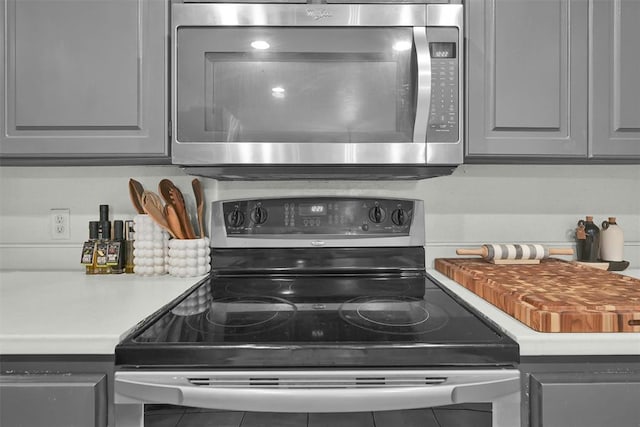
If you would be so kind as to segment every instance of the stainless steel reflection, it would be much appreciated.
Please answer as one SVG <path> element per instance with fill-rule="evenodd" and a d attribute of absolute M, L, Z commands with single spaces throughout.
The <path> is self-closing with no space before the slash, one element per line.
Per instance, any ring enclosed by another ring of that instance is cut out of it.
<path fill-rule="evenodd" d="M 174 149 L 174 156 L 179 156 L 180 163 L 188 165 L 201 164 L 219 164 L 223 158 L 225 164 L 300 164 L 376 164 L 383 160 L 387 163 L 394 164 L 424 164 L 427 157 L 427 148 L 425 144 L 407 143 L 377 144 L 312 143 L 293 143 L 263 142 L 257 143 L 244 142 L 240 143 L 191 143 L 187 149 L 180 145 Z M 448 164 L 446 153 L 434 153 L 432 160 L 437 163 Z"/>
<path fill-rule="evenodd" d="M 284 5 L 262 4 L 172 4 L 172 15 L 173 37 L 177 27 L 186 25 L 203 26 L 352 26 L 427 26 L 427 17 L 425 13 L 425 5 L 412 5 L 384 4 L 380 5 L 362 4 L 341 5 L 337 4 L 288 4 Z M 436 22 L 452 18 L 445 14 L 439 5 L 430 5 L 428 10 L 435 15 L 428 22 Z"/>

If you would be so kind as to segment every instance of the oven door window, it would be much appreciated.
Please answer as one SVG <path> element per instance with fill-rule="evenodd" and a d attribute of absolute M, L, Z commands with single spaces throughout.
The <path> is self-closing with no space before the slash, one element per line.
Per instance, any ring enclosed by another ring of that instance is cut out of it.
<path fill-rule="evenodd" d="M 177 139 L 181 142 L 328 142 L 344 143 L 359 142 L 412 142 L 416 105 L 416 61 L 412 27 L 376 28 L 369 27 L 347 28 L 253 27 L 208 28 L 186 27 L 177 30 Z"/>

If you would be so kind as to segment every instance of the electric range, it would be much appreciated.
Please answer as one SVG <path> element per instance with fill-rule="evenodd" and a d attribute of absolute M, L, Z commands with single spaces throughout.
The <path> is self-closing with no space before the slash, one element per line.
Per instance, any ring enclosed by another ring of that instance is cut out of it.
<path fill-rule="evenodd" d="M 474 389 L 472 401 L 496 401 L 507 396 L 510 404 L 519 399 L 518 345 L 493 324 L 431 278 L 425 270 L 425 218 L 422 200 L 340 197 L 303 197 L 213 202 L 212 207 L 212 267 L 210 275 L 132 329 L 116 348 L 116 396 L 120 403 L 161 401 L 224 409 L 301 411 L 312 409 L 322 412 L 354 411 L 372 406 L 390 409 L 412 408 L 438 385 L 446 397 L 443 402 L 455 402 L 453 390 Z M 257 390 L 268 393 L 259 404 L 248 396 Z M 362 400 L 362 386 L 381 397 Z M 351 387 L 361 392 L 355 398 L 340 394 Z M 402 399 L 388 399 L 388 392 L 395 391 Z M 296 396 L 278 394 L 295 388 Z M 421 386 L 414 397 L 416 377 Z M 153 396 L 160 387 L 162 399 Z M 318 395 L 327 405 L 317 404 Z M 309 400 L 296 401 L 308 394 Z"/>

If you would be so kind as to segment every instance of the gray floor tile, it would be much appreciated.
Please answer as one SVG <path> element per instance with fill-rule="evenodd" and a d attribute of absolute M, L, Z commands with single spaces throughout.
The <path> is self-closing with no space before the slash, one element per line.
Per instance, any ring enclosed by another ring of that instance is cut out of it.
<path fill-rule="evenodd" d="M 492 417 L 491 413 L 482 411 L 466 409 L 444 409 L 434 408 L 433 411 L 438 422 L 443 427 L 492 427 Z"/>
<path fill-rule="evenodd" d="M 165 404 L 147 404 L 144 408 L 145 414 L 149 414 L 152 415 L 177 413 L 181 414 L 185 412 L 185 407 L 173 405 Z"/>
<path fill-rule="evenodd" d="M 370 412 L 363 413 L 362 411 L 358 413 L 310 413 L 309 416 L 308 427 L 375 427 L 373 419 L 373 414 Z"/>
<path fill-rule="evenodd" d="M 416 409 L 414 410 L 391 411 L 373 412 L 376 427 L 440 427 L 431 409 Z"/>
<path fill-rule="evenodd" d="M 458 404 L 440 406 L 433 409 L 457 409 L 472 410 L 488 412 L 492 411 L 492 403 L 462 403 Z"/>
<path fill-rule="evenodd" d="M 228 410 L 214 409 L 205 408 L 189 407 L 184 407 L 186 413 L 201 413 L 205 412 L 209 413 L 214 412 L 232 412 Z"/>
<path fill-rule="evenodd" d="M 183 414 L 181 413 L 156 413 L 158 414 L 145 415 L 144 422 L 145 427 L 176 427 L 181 418 Z"/>
<path fill-rule="evenodd" d="M 307 414 L 303 413 L 271 413 L 247 412 L 242 422 L 241 427 L 307 427 Z"/>
<path fill-rule="evenodd" d="M 177 427 L 240 427 L 244 413 L 240 412 L 192 412 L 184 414 Z"/>

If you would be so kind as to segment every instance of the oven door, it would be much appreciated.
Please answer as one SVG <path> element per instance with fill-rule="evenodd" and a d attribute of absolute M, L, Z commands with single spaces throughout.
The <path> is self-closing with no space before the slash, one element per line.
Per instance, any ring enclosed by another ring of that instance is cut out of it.
<path fill-rule="evenodd" d="M 452 425 L 463 425 L 502 427 L 520 426 L 520 375 L 516 369 L 459 369 L 455 370 L 395 370 L 361 371 L 357 370 L 283 371 L 121 371 L 115 374 L 115 395 L 117 426 L 144 426 L 144 404 L 165 404 L 200 409 L 202 413 L 210 412 L 213 420 L 217 412 L 234 413 L 263 413 L 262 420 L 281 414 L 306 414 L 296 425 L 307 426 L 312 416 L 322 420 L 321 414 L 363 414 L 368 417 L 397 422 L 402 419 L 405 425 L 431 425 L 426 422 L 434 413 L 422 409 L 446 407 L 449 418 L 456 411 L 460 411 L 465 421 L 455 417 Z M 466 404 L 485 404 L 475 417 L 464 409 Z M 157 413 L 147 412 L 147 425 L 158 418 Z M 416 417 L 416 424 L 407 424 L 407 418 Z M 421 412 L 406 412 L 412 410 L 424 410 Z M 379 421 L 375 425 L 386 425 Z"/>
<path fill-rule="evenodd" d="M 370 5 L 172 4 L 172 154 L 174 163 L 189 166 L 218 165 L 366 165 L 373 164 L 456 165 L 462 162 L 461 119 L 462 5 Z"/>

